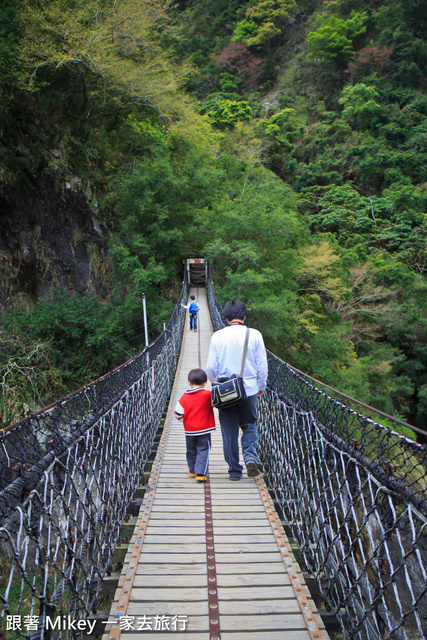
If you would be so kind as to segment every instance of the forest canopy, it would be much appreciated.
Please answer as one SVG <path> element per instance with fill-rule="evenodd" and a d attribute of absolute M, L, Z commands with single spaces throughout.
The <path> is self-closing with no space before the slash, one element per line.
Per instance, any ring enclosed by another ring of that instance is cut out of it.
<path fill-rule="evenodd" d="M 92 255 L 92 265 L 105 290 L 103 296 L 74 286 L 54 286 L 38 300 L 32 294 L 31 285 L 13 277 L 22 266 L 22 254 L 10 255 L 4 241 L 0 252 L 4 296 L 8 299 L 0 324 L 1 420 L 4 425 L 103 374 L 142 347 L 141 293 L 146 292 L 151 336 L 155 337 L 174 306 L 182 275 L 182 258 L 197 251 L 212 260 L 217 294 L 221 303 L 238 296 L 248 304 L 250 324 L 262 330 L 268 348 L 295 367 L 352 396 L 425 429 L 427 417 L 427 189 L 426 0 L 309 1 L 305 0 L 30 0 L 5 0 L 0 7 L 1 140 L 0 180 L 3 199 L 47 175 L 59 183 L 76 180 L 102 226 L 107 259 Z M 34 235 L 39 271 L 49 273 L 48 251 Z"/>

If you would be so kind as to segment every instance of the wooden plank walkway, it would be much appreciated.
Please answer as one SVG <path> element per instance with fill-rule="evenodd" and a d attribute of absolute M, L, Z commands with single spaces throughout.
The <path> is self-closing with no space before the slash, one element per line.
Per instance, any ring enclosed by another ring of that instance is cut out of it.
<path fill-rule="evenodd" d="M 180 361 L 163 434 L 136 527 L 129 549 L 104 639 L 136 640 L 141 637 L 159 640 L 175 637 L 191 640 L 265 640 L 266 636 L 271 640 L 327 640 L 328 636 L 310 598 L 297 564 L 286 544 L 286 537 L 280 526 L 261 478 L 255 479 L 244 476 L 237 482 L 230 482 L 222 452 L 220 427 L 213 433 L 208 484 L 198 483 L 187 476 L 183 427 L 174 417 L 173 412 L 176 402 L 187 387 L 187 373 L 192 368 L 205 366 L 212 332 L 204 289 L 193 289 L 200 305 L 198 333 L 190 332 L 186 323 Z"/>

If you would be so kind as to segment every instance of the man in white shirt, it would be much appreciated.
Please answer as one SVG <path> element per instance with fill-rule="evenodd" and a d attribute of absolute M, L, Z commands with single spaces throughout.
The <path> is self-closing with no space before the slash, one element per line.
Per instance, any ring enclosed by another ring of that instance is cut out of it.
<path fill-rule="evenodd" d="M 240 404 L 235 405 L 227 409 L 219 409 L 219 417 L 223 440 L 224 457 L 229 466 L 229 475 L 231 480 L 239 480 L 242 475 L 243 467 L 239 461 L 239 426 L 243 432 L 241 440 L 243 456 L 249 478 L 259 475 L 257 452 L 257 397 L 261 396 L 265 389 L 267 378 L 267 360 L 265 348 L 261 333 L 255 329 L 250 329 L 247 354 L 243 374 L 243 378 L 247 399 Z M 228 378 L 232 375 L 240 373 L 246 330 L 244 323 L 247 312 L 245 304 L 237 299 L 226 303 L 223 310 L 223 315 L 229 325 L 214 333 L 211 339 L 206 370 L 209 381 L 214 382 L 221 378 Z"/>

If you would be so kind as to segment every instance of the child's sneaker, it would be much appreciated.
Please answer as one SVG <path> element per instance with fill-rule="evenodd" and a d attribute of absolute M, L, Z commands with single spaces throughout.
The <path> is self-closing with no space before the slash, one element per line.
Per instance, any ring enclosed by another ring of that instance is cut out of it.
<path fill-rule="evenodd" d="M 206 482 L 207 480 L 207 476 L 202 475 L 198 475 L 197 477 L 196 475 L 196 480 L 200 482 Z"/>
<path fill-rule="evenodd" d="M 190 473 L 192 472 L 188 471 L 188 475 L 191 479 L 192 478 L 196 477 L 196 474 L 194 473 Z"/>

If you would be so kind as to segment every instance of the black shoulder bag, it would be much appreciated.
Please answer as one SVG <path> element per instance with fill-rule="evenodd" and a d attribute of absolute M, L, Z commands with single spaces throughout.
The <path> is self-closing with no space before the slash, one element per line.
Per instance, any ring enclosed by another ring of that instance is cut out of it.
<path fill-rule="evenodd" d="M 247 396 L 244 388 L 243 375 L 244 369 L 248 346 L 249 334 L 249 328 L 246 326 L 246 332 L 240 376 L 234 375 L 227 379 L 221 378 L 216 382 L 212 383 L 211 397 L 212 399 L 212 406 L 221 409 L 226 409 L 232 406 L 239 404 L 245 400 Z"/>

